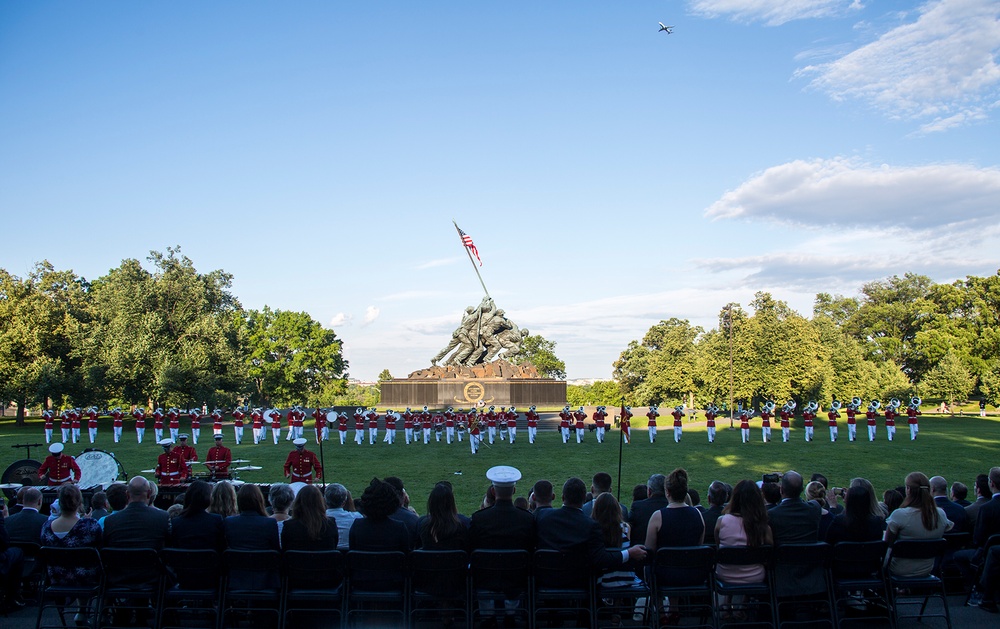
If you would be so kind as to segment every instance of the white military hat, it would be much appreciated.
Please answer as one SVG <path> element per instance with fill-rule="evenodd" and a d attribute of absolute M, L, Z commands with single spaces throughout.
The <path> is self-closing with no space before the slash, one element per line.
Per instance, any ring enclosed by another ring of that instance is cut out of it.
<path fill-rule="evenodd" d="M 157 443 L 160 445 L 165 447 L 168 446 L 173 445 L 173 440 L 169 438 L 163 438 Z"/>
<path fill-rule="evenodd" d="M 180 434 L 179 435 L 179 439 L 184 440 L 188 439 L 190 435 L 182 433 Z"/>
<path fill-rule="evenodd" d="M 487 479 L 491 481 L 494 486 L 501 487 L 505 487 L 514 486 L 516 482 L 521 479 L 522 475 L 518 469 L 511 466 L 501 465 L 489 468 L 486 473 Z"/>
<path fill-rule="evenodd" d="M 55 442 L 57 443 L 52 443 L 49 447 L 49 452 L 53 454 L 57 454 L 63 452 L 64 448 L 64 444 L 60 442 Z"/>
<path fill-rule="evenodd" d="M 301 447 L 305 445 L 308 441 L 304 438 L 299 437 L 294 440 L 293 439 L 293 444 L 297 447 Z"/>
<path fill-rule="evenodd" d="M 222 440 L 223 438 L 223 434 L 219 433 L 214 435 L 214 439 L 218 440 Z"/>

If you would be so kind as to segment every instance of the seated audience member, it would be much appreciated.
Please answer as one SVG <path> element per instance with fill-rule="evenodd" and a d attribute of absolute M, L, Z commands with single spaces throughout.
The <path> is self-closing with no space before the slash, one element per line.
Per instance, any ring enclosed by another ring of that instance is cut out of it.
<path fill-rule="evenodd" d="M 295 498 L 295 493 L 289 484 L 283 483 L 278 483 L 272 485 L 269 491 L 268 500 L 270 504 L 272 512 L 270 518 L 277 522 L 279 537 L 284 524 L 290 517 L 289 511 Z"/>
<path fill-rule="evenodd" d="M 946 479 L 940 476 L 935 476 L 929 479 L 932 497 L 936 506 L 942 509 L 946 516 L 953 524 L 951 531 L 956 532 L 971 532 L 968 527 L 968 517 L 963 506 L 957 504 L 951 501 L 947 496 L 948 490 L 948 485 Z"/>
<path fill-rule="evenodd" d="M 106 492 L 102 491 L 98 491 L 92 495 L 90 503 L 90 510 L 86 516 L 98 520 L 110 514 Z"/>
<path fill-rule="evenodd" d="M 280 550 L 278 523 L 273 519 L 268 517 L 265 509 L 263 495 L 257 485 L 245 484 L 240 488 L 236 499 L 238 514 L 224 519 L 224 531 L 228 548 L 238 550 Z"/>
<path fill-rule="evenodd" d="M 6 614 L 8 611 L 23 608 L 26 604 L 19 592 L 24 569 L 24 554 L 22 550 L 11 545 L 11 541 L 5 525 L 5 520 L 0 512 L 0 613 Z"/>
<path fill-rule="evenodd" d="M 361 508 L 364 518 L 355 521 L 349 532 L 349 550 L 380 551 L 397 551 L 408 552 L 411 548 L 411 538 L 405 524 L 390 517 L 400 508 L 400 498 L 393 486 L 375 477 L 361 496 Z"/>
<path fill-rule="evenodd" d="M 857 477 L 851 480 L 849 487 L 862 487 L 866 489 L 869 495 L 869 505 L 870 513 L 882 520 L 882 526 L 884 531 L 885 525 L 885 513 L 878 501 L 874 487 L 870 481 L 865 478 Z"/>
<path fill-rule="evenodd" d="M 906 496 L 900 508 L 892 512 L 886 522 L 885 541 L 890 545 L 897 540 L 938 539 L 953 526 L 943 511 L 936 505 L 931 495 L 929 481 L 925 475 L 919 472 L 912 472 L 905 478 Z M 934 567 L 934 559 L 903 559 L 893 558 L 889 566 L 890 573 L 905 577 L 918 577 L 928 575 Z"/>
<path fill-rule="evenodd" d="M 883 535 L 883 520 L 877 515 L 873 513 L 871 507 L 873 496 L 868 488 L 860 485 L 854 485 L 847 490 L 844 496 L 845 503 L 843 512 L 835 516 L 826 532 L 824 541 L 832 545 L 845 541 L 852 542 L 864 542 L 880 540 Z"/>
<path fill-rule="evenodd" d="M 106 491 L 108 504 L 110 511 L 109 515 L 125 509 L 128 503 L 128 491 L 126 483 L 113 483 Z M 108 515 L 99 519 L 99 524 L 103 527 Z"/>
<path fill-rule="evenodd" d="M 593 502 L 591 517 L 598 523 L 606 549 L 613 551 L 628 549 L 630 545 L 629 523 L 623 521 L 621 507 L 612 493 L 606 492 L 598 495 Z M 633 570 L 629 570 L 622 568 L 606 570 L 598 578 L 598 584 L 607 587 L 626 587 L 642 583 Z"/>
<path fill-rule="evenodd" d="M 668 502 L 665 493 L 665 486 L 666 477 L 662 474 L 657 473 L 650 476 L 643 488 L 643 498 L 633 502 L 627 520 L 630 532 L 630 544 L 639 545 L 646 543 L 646 534 L 650 518 L 655 513 L 667 506 Z"/>
<path fill-rule="evenodd" d="M 419 545 L 419 533 L 417 525 L 419 517 L 411 506 L 409 496 L 404 487 L 402 479 L 390 475 L 383 480 L 394 488 L 399 498 L 399 505 L 396 511 L 389 517 L 403 523 L 406 527 L 411 537 L 410 544 L 412 548 Z"/>
<path fill-rule="evenodd" d="M 469 531 L 467 527 L 459 518 L 452 486 L 448 483 L 441 482 L 436 484 L 428 496 L 427 507 L 427 514 L 419 519 L 418 525 L 420 544 L 420 548 L 428 550 L 469 550 Z"/>
<path fill-rule="evenodd" d="M 190 484 L 185 493 L 184 505 L 178 515 L 171 520 L 168 542 L 170 547 L 194 550 L 213 550 L 222 551 L 225 547 L 224 519 L 219 514 L 207 512 L 211 502 L 212 486 L 203 480 L 196 480 Z"/>
<path fill-rule="evenodd" d="M 688 479 L 686 471 L 678 467 L 667 478 L 665 486 L 668 505 L 652 514 L 648 524 L 645 545 L 650 552 L 660 548 L 698 546 L 704 543 L 705 525 L 701 512 L 694 507 L 686 504 L 685 499 L 688 493 Z M 698 580 L 698 575 L 684 570 L 662 571 L 659 576 L 666 583 L 673 585 L 688 585 Z"/>
<path fill-rule="evenodd" d="M 715 524 L 715 537 L 719 547 L 733 547 L 746 546 L 755 547 L 773 544 L 773 537 L 768 521 L 769 513 L 765 506 L 762 495 L 753 481 L 743 479 L 734 488 L 724 512 Z M 718 564 L 716 570 L 717 577 L 729 583 L 755 583 L 763 581 L 766 575 L 764 566 L 760 564 L 745 566 Z"/>
<path fill-rule="evenodd" d="M 115 512 L 105 518 L 103 540 L 105 546 L 119 548 L 149 548 L 157 550 L 162 549 L 167 538 L 169 519 L 165 512 L 149 506 L 149 499 L 152 491 L 148 479 L 138 476 L 132 478 L 127 484 L 128 504 L 124 509 Z M 150 577 L 148 567 L 137 567 L 136 574 L 142 572 L 146 577 Z M 123 581 L 127 579 L 127 575 L 120 575 Z"/>
<path fill-rule="evenodd" d="M 32 488 L 30 485 L 24 485 L 15 493 L 14 502 L 7 504 L 8 514 L 7 512 L 7 517 L 13 516 L 23 508 L 24 502 L 24 498 L 26 491 Z"/>
<path fill-rule="evenodd" d="M 886 518 L 903 504 L 904 494 L 895 489 L 885 490 L 883 494 L 883 500 L 880 506 L 884 513 Z"/>
<path fill-rule="evenodd" d="M 705 544 L 718 544 L 715 535 L 716 523 L 724 512 L 724 508 L 729 500 L 730 491 L 727 484 L 720 481 L 715 481 L 710 484 L 707 494 L 708 507 L 702 515 L 705 523 Z"/>
<path fill-rule="evenodd" d="M 326 513 L 327 517 L 333 518 L 338 528 L 338 548 L 346 551 L 349 547 L 349 532 L 355 520 L 362 518 L 362 514 L 353 509 L 353 504 L 348 508 L 350 493 L 343 484 L 331 483 L 326 487 L 324 496 L 327 508 Z"/>
<path fill-rule="evenodd" d="M 208 511 L 218 515 L 225 519 L 238 514 L 236 490 L 233 484 L 225 481 L 215 483 L 212 487 L 210 505 Z"/>
<path fill-rule="evenodd" d="M 336 521 L 327 517 L 324 498 L 319 488 L 314 485 L 306 485 L 297 494 L 291 508 L 292 517 L 284 522 L 280 537 L 283 550 L 336 550 L 338 546 L 338 529 Z"/>
<path fill-rule="evenodd" d="M 605 472 L 599 472 L 593 476 L 589 497 L 583 506 L 582 510 L 585 516 L 590 517 L 594 498 L 602 493 L 606 493 L 611 491 L 613 482 L 612 476 Z M 628 521 L 628 511 L 624 504 L 620 504 L 622 511 L 622 517 L 624 521 Z"/>
<path fill-rule="evenodd" d="M 992 492 L 989 486 L 989 478 L 988 474 L 979 474 L 976 478 L 974 484 L 975 501 L 965 508 L 968 518 L 970 530 L 975 532 L 977 524 L 978 513 L 983 505 L 992 499 Z"/>
<path fill-rule="evenodd" d="M 82 506 L 82 494 L 76 485 L 67 484 L 60 487 L 57 494 L 57 500 L 60 506 L 58 517 L 43 524 L 40 538 L 42 546 L 62 548 L 100 547 L 102 543 L 102 531 L 96 520 L 80 517 L 79 513 Z M 93 584 L 98 579 L 97 568 L 73 568 L 58 566 L 48 566 L 48 575 L 52 584 L 66 586 L 81 586 Z M 74 620 L 79 624 L 87 625 L 88 619 L 86 613 L 76 613 Z M 89 605 L 89 601 L 76 600 L 70 606 L 79 607 Z"/>
<path fill-rule="evenodd" d="M 11 541 L 33 542 L 38 544 L 43 525 L 48 521 L 48 517 L 40 513 L 43 498 L 40 490 L 34 487 L 28 487 L 23 493 L 21 511 L 7 518 L 5 522 L 6 528 Z"/>
<path fill-rule="evenodd" d="M 689 488 L 688 492 L 687 501 L 686 501 L 689 505 L 694 507 L 700 511 L 698 512 L 703 512 L 704 510 L 700 503 L 700 495 L 698 491 L 693 488 Z"/>
<path fill-rule="evenodd" d="M 181 513 L 183 509 L 183 505 L 178 503 L 174 503 L 167 508 L 166 512 L 171 520 Z"/>
<path fill-rule="evenodd" d="M 952 483 L 950 491 L 950 497 L 952 501 L 964 508 L 972 504 L 967 498 L 968 496 L 968 488 L 964 483 L 956 481 Z"/>
<path fill-rule="evenodd" d="M 638 484 L 633 487 L 632 494 L 632 503 L 642 500 L 646 499 L 648 497 L 647 484 Z M 631 509 L 630 514 L 631 516 Z"/>
<path fill-rule="evenodd" d="M 774 482 L 763 482 L 760 488 L 765 504 L 768 509 L 772 509 L 780 503 L 781 499 L 780 487 L 778 483 Z"/>
<path fill-rule="evenodd" d="M 536 482 L 533 487 L 529 499 L 529 504 L 533 505 L 531 509 L 536 518 L 543 516 L 551 510 L 555 497 L 552 485 L 550 481 L 542 479 Z"/>
<path fill-rule="evenodd" d="M 806 499 L 818 505 L 821 510 L 821 514 L 818 535 L 818 539 L 824 538 L 827 530 L 834 517 L 834 513 L 829 509 L 827 499 L 827 489 L 819 481 L 812 481 L 806 487 Z"/>
<path fill-rule="evenodd" d="M 514 507 L 527 511 L 529 511 L 529 504 L 528 499 L 523 496 L 517 496 L 514 501 Z"/>

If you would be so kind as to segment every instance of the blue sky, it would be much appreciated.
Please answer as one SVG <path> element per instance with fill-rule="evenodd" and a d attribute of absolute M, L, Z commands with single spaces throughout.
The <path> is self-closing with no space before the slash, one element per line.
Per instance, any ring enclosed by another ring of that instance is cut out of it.
<path fill-rule="evenodd" d="M 202 272 L 221 268 L 235 275 L 233 290 L 244 306 L 307 311 L 343 339 L 352 377 L 371 380 L 385 367 L 398 377 L 426 366 L 482 291 L 451 223 L 452 218 L 477 242 L 486 287 L 514 322 L 555 342 L 571 378 L 607 378 L 620 351 L 660 319 L 679 317 L 711 329 L 726 302 L 748 303 L 756 291 L 768 291 L 808 316 L 817 291 L 854 295 L 864 282 L 913 271 L 943 282 L 1000 269 L 1000 4 L 993 0 L 934 0 L 924 3 L 867 0 L 691 0 L 684 2 L 295 2 L 7 2 L 0 4 L 0 209 L 4 237 L 0 266 L 20 276 L 43 258 L 92 280 L 127 259 L 178 244 Z M 659 20 L 676 28 L 671 36 L 657 32 Z"/>

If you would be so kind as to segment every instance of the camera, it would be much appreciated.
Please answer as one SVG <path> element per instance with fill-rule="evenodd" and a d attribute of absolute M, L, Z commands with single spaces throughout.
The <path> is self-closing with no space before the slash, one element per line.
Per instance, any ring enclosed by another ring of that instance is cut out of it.
<path fill-rule="evenodd" d="M 781 475 L 780 473 L 766 473 L 762 475 L 762 482 L 767 483 L 777 483 L 780 481 Z"/>
<path fill-rule="evenodd" d="M 835 487 L 833 491 L 834 495 L 838 497 L 843 498 L 845 494 L 845 489 L 843 488 Z"/>

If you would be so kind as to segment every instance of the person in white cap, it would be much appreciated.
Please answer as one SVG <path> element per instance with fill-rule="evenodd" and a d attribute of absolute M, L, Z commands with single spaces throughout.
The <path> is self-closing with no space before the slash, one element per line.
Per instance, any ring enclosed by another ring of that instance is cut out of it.
<path fill-rule="evenodd" d="M 82 475 L 80 468 L 73 457 L 63 454 L 64 446 L 60 441 L 49 445 L 50 455 L 44 460 L 38 471 L 39 480 L 47 477 L 47 485 L 51 487 L 69 483 L 73 484 L 78 482 Z"/>
<path fill-rule="evenodd" d="M 207 465 L 212 475 L 212 480 L 224 480 L 229 478 L 229 470 L 232 460 L 232 455 L 231 450 L 223 445 L 223 434 L 214 435 L 215 445 L 209 449 L 205 464 Z"/>
<path fill-rule="evenodd" d="M 188 472 L 186 460 L 180 450 L 172 450 L 173 440 L 169 438 L 163 438 L 157 443 L 162 446 L 164 451 L 158 458 L 157 464 L 154 473 L 161 486 L 172 486 L 180 484 L 187 476 Z"/>
<path fill-rule="evenodd" d="M 323 471 L 318 456 L 304 447 L 308 441 L 300 436 L 293 441 L 295 448 L 288 456 L 284 464 L 284 475 L 292 482 L 303 482 L 311 484 L 313 480 L 322 478 Z"/>

